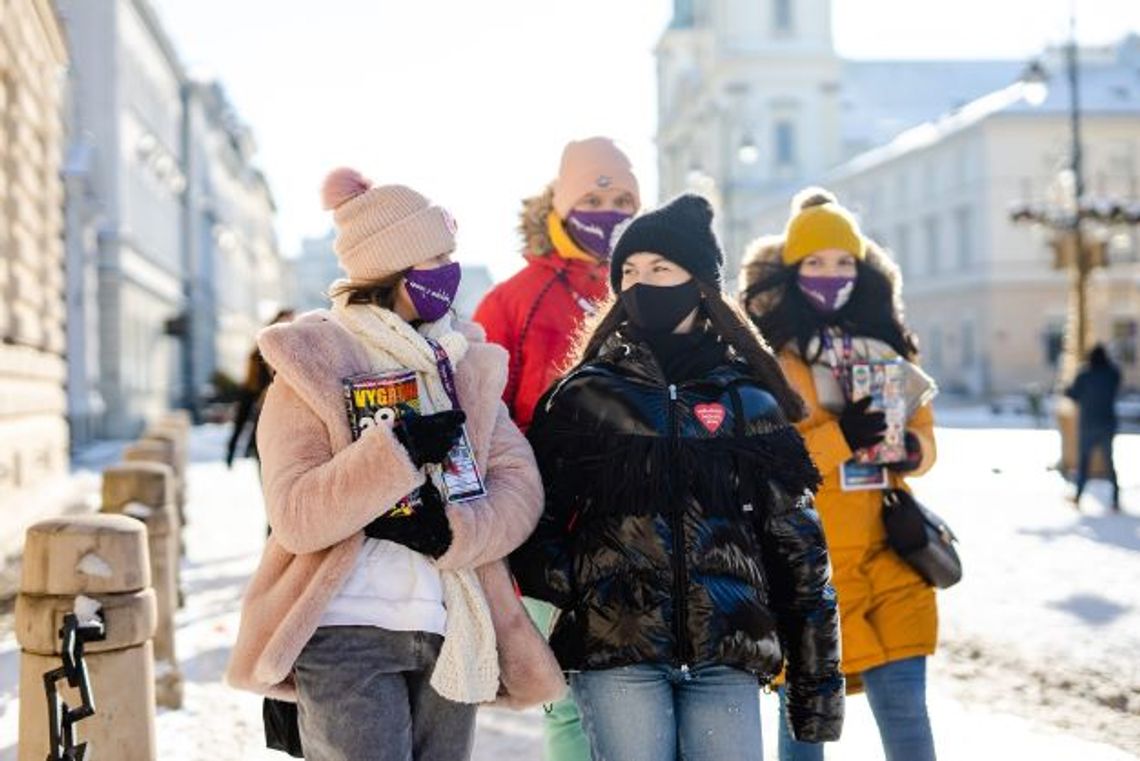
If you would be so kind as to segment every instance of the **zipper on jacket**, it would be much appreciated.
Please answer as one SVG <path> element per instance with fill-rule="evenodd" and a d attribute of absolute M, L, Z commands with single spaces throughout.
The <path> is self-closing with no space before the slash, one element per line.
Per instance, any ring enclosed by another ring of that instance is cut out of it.
<path fill-rule="evenodd" d="M 674 561 L 674 601 L 675 607 L 674 624 L 676 643 L 676 661 L 686 673 L 688 669 L 687 661 L 689 657 L 687 643 L 687 611 L 686 598 L 687 586 L 685 570 L 686 558 L 685 550 L 683 509 L 678 510 L 679 505 L 670 505 Z M 668 418 L 670 450 L 674 451 L 678 436 L 675 411 L 678 397 L 676 385 L 671 383 L 668 387 L 669 403 L 669 413 Z"/>

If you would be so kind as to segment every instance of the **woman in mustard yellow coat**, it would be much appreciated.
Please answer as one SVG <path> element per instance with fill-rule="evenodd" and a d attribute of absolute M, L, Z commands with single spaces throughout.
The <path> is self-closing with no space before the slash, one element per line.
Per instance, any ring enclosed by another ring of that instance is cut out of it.
<path fill-rule="evenodd" d="M 886 545 L 882 516 L 883 488 L 906 488 L 905 479 L 925 473 L 936 457 L 931 404 L 936 385 L 916 366 L 917 341 L 903 322 L 899 271 L 883 252 L 862 236 L 855 220 L 826 190 L 810 189 L 797 196 L 784 236 L 765 238 L 754 243 L 744 262 L 742 299 L 758 328 L 777 351 L 787 377 L 806 402 L 810 415 L 797 425 L 825 481 L 816 498 L 832 560 L 841 616 L 843 668 L 849 683 L 865 689 L 878 725 L 887 761 L 932 761 L 935 757 L 925 697 L 925 664 L 937 641 L 937 612 L 933 589 Z M 874 368 L 890 364 L 897 407 L 889 418 L 862 395 Z M 794 742 L 781 722 L 780 761 L 820 761 L 823 745 Z M 868 458 L 877 447 L 877 460 L 891 463 L 856 466 L 852 461 L 858 451 Z"/>

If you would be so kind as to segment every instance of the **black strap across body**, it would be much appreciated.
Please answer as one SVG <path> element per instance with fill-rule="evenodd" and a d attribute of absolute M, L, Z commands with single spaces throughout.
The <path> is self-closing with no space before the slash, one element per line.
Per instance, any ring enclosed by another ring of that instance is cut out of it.
<path fill-rule="evenodd" d="M 940 589 L 946 589 L 958 583 L 962 576 L 962 564 L 955 547 L 958 539 L 943 519 L 922 505 L 908 492 L 902 489 L 884 489 L 883 494 L 883 506 L 882 517 L 886 531 L 888 545 L 930 585 Z"/>

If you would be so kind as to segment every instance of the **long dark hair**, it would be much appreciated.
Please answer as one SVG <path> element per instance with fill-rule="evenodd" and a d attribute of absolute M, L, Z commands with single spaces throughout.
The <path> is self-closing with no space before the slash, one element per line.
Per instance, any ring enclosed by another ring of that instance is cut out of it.
<path fill-rule="evenodd" d="M 741 298 L 743 304 L 752 304 L 760 296 L 768 306 L 762 311 L 750 310 L 752 322 L 778 352 L 794 340 L 798 352 L 809 362 L 814 362 L 819 356 L 808 356 L 809 345 L 827 325 L 835 326 L 850 334 L 877 339 L 886 343 L 902 357 L 912 360 L 918 355 L 917 337 L 906 327 L 896 309 L 893 285 L 886 273 L 864 260 L 856 261 L 857 277 L 849 302 L 832 315 L 825 315 L 813 308 L 797 285 L 799 266 L 785 266 L 778 260 L 763 266 L 767 271 L 743 292 Z"/>
<path fill-rule="evenodd" d="M 790 385 L 771 349 L 741 307 L 727 300 L 717 287 L 695 280 L 702 296 L 701 313 L 715 333 L 738 353 L 749 367 L 755 377 L 777 400 L 787 418 L 794 423 L 806 417 L 806 409 L 802 399 Z M 628 319 L 628 315 L 620 299 L 613 295 L 593 319 L 585 324 L 577 339 L 576 349 L 572 354 L 571 369 L 597 358 L 604 344 Z"/>

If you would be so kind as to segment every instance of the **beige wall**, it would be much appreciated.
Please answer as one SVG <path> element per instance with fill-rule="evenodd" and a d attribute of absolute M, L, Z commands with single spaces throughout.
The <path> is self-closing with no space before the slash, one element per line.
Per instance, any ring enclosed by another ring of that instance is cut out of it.
<path fill-rule="evenodd" d="M 0 340 L 0 552 L 8 548 L 30 518 L 27 514 L 37 495 L 55 477 L 67 472 L 68 437 L 65 416 L 64 254 L 61 240 L 63 192 L 59 169 L 62 145 L 61 90 L 66 54 L 53 10 L 47 0 L 5 3 L 5 14 L 0 29 Z"/>

